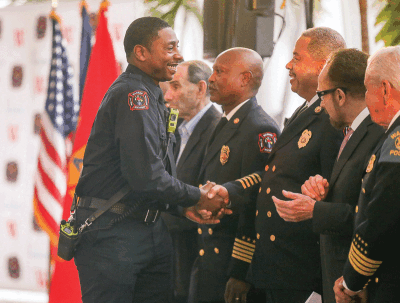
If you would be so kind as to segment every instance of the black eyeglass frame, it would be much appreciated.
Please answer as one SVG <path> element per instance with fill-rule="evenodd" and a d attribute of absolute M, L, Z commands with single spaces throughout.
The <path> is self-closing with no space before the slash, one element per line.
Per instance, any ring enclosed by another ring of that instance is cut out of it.
<path fill-rule="evenodd" d="M 335 88 L 334 88 L 322 91 L 316 91 L 318 98 L 320 98 L 322 100 L 325 95 L 335 92 L 337 89 L 341 89 L 345 94 L 347 90 L 347 88 L 343 87 L 337 87 Z"/>

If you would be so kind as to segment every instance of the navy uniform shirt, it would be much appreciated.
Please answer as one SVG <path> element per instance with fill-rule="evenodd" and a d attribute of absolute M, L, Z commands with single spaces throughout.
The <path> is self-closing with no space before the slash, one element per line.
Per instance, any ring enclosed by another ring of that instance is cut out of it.
<path fill-rule="evenodd" d="M 196 187 L 184 184 L 170 175 L 171 165 L 176 165 L 167 161 L 166 152 L 168 135 L 166 131 L 166 125 L 168 114 L 160 88 L 149 76 L 133 65 L 129 65 L 124 73 L 123 72 L 110 87 L 104 97 L 97 113 L 86 148 L 83 163 L 83 169 L 76 190 L 77 196 L 87 196 L 108 199 L 119 190 L 128 183 L 132 190 L 128 200 L 132 201 L 138 198 L 144 198 L 148 201 L 187 207 L 195 204 L 200 198 L 200 190 Z"/>

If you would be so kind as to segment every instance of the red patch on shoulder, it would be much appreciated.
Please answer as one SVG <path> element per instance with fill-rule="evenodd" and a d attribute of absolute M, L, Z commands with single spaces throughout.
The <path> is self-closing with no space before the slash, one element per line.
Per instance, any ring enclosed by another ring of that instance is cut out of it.
<path fill-rule="evenodd" d="M 260 150 L 261 153 L 269 153 L 271 152 L 274 145 L 277 140 L 277 135 L 274 133 L 268 132 L 264 132 L 266 133 L 260 133 L 258 143 Z"/>
<path fill-rule="evenodd" d="M 131 111 L 138 110 L 147 110 L 149 107 L 149 98 L 147 92 L 139 90 L 138 90 L 128 94 L 128 104 L 129 106 Z"/>

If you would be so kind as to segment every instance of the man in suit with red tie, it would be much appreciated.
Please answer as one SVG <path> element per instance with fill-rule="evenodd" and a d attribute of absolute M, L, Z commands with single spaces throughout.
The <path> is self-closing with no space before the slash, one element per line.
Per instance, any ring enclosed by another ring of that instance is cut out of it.
<path fill-rule="evenodd" d="M 334 289 L 337 303 L 349 302 L 357 297 L 365 297 L 365 288 L 368 293 L 368 303 L 386 303 L 399 302 L 400 276 L 400 263 L 399 254 L 396 248 L 400 234 L 400 178 L 400 87 L 399 82 L 400 72 L 400 46 L 383 48 L 373 55 L 369 60 L 365 78 L 366 93 L 365 98 L 372 120 L 383 127 L 386 131 L 373 151 L 369 161 L 364 167 L 366 173 L 362 182 L 358 203 L 358 211 L 355 218 L 355 227 L 349 253 L 343 271 L 343 275 L 335 283 Z"/>
<path fill-rule="evenodd" d="M 292 200 L 284 201 L 273 197 L 279 215 L 287 222 L 299 222 L 311 219 L 313 231 L 320 234 L 320 248 L 324 303 L 335 303 L 335 296 L 333 290 L 334 283 L 341 275 L 345 260 L 349 250 L 352 237 L 354 214 L 358 211 L 356 207 L 361 186 L 361 181 L 365 173 L 364 164 L 368 161 L 373 149 L 384 132 L 383 128 L 372 122 L 365 101 L 365 95 L 364 76 L 367 65 L 368 55 L 355 49 L 344 49 L 333 53 L 319 76 L 317 93 L 321 99 L 321 107 L 328 112 L 331 124 L 338 129 L 346 129 L 346 135 L 341 145 L 329 182 L 320 175 L 310 177 L 302 187 L 302 194 L 287 192 L 283 195 Z"/>
<path fill-rule="evenodd" d="M 174 155 L 177 165 L 176 171 L 178 179 L 190 185 L 198 186 L 199 171 L 203 160 L 208 140 L 220 118 L 221 114 L 211 102 L 208 86 L 208 79 L 211 74 L 211 68 L 204 62 L 195 60 L 185 62 L 178 65 L 177 70 L 173 78 L 168 84 L 168 88 L 164 96 L 170 107 L 179 109 L 179 117 L 184 119 L 175 133 L 177 143 L 174 151 Z M 163 217 L 171 234 L 173 245 L 173 284 L 174 290 L 173 303 L 187 303 L 191 268 L 198 253 L 197 244 L 197 224 L 186 219 L 177 217 L 164 212 Z"/>

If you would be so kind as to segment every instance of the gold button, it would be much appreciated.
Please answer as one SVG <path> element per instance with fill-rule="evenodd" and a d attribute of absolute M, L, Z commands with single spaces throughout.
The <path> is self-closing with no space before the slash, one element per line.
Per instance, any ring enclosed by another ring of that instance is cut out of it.
<path fill-rule="evenodd" d="M 245 240 L 245 236 L 243 236 L 242 239 Z"/>
<path fill-rule="evenodd" d="M 356 206 L 355 211 L 357 214 L 358 212 L 358 206 Z"/>
<path fill-rule="evenodd" d="M 210 228 L 209 227 L 208 232 L 211 236 L 213 234 L 213 230 Z"/>
<path fill-rule="evenodd" d="M 379 278 L 377 276 L 375 279 L 375 283 L 378 283 L 379 282 Z"/>
<path fill-rule="evenodd" d="M 268 218 L 269 217 L 273 216 L 272 215 L 272 214 L 269 210 L 267 213 Z"/>
<path fill-rule="evenodd" d="M 366 190 L 365 192 L 365 188 L 362 188 L 362 191 L 365 195 Z"/>
<path fill-rule="evenodd" d="M 202 229 L 200 228 L 198 228 L 198 234 L 202 235 L 200 234 L 202 234 Z"/>
<path fill-rule="evenodd" d="M 258 216 L 258 209 L 256 212 L 256 216 Z"/>
<path fill-rule="evenodd" d="M 261 192 L 262 188 L 260 186 L 259 190 L 259 194 Z"/>
<path fill-rule="evenodd" d="M 204 251 L 202 248 L 199 252 L 199 255 L 202 256 L 204 255 Z"/>
<path fill-rule="evenodd" d="M 265 171 L 268 171 L 269 167 L 267 164 L 265 167 Z"/>
<path fill-rule="evenodd" d="M 271 235 L 270 238 L 271 241 L 275 241 L 275 236 L 273 235 Z"/>
<path fill-rule="evenodd" d="M 276 169 L 276 166 L 274 165 L 272 169 L 273 173 Z"/>
<path fill-rule="evenodd" d="M 260 234 L 257 233 L 257 239 L 260 239 Z"/>
<path fill-rule="evenodd" d="M 252 240 L 249 238 L 247 238 L 247 241 L 250 242 Z"/>
<path fill-rule="evenodd" d="M 215 253 L 218 254 L 219 254 L 219 250 L 216 246 L 216 248 L 214 248 Z"/>
<path fill-rule="evenodd" d="M 271 191 L 271 189 L 269 188 L 267 188 L 266 192 L 268 195 Z"/>
<path fill-rule="evenodd" d="M 238 122 L 240 121 L 239 118 L 237 118 L 234 120 L 234 124 L 240 123 Z"/>

